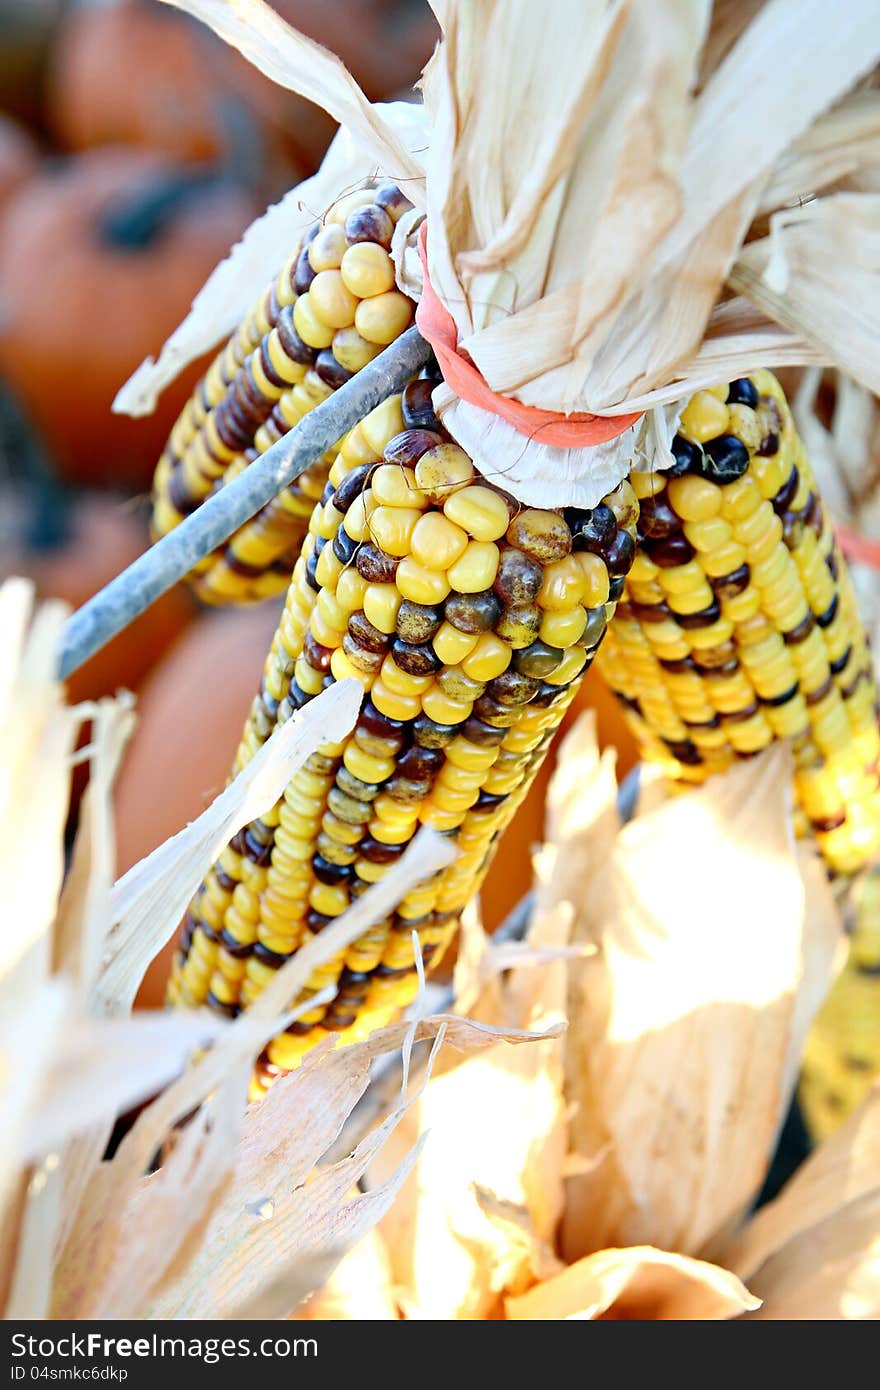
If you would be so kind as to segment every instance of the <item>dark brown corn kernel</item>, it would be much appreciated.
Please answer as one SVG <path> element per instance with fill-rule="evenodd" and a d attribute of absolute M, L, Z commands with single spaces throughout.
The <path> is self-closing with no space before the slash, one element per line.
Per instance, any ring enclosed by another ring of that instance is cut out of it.
<path fill-rule="evenodd" d="M 420 379 L 409 384 L 403 391 L 401 405 L 404 422 L 408 429 L 435 430 L 440 427 L 432 403 L 432 394 L 437 382 L 430 380 Z"/>
<path fill-rule="evenodd" d="M 415 646 L 431 642 L 443 621 L 444 615 L 442 607 L 417 604 L 409 600 L 403 600 L 398 610 L 396 622 L 397 636 L 407 644 Z"/>
<path fill-rule="evenodd" d="M 520 608 L 532 605 L 542 587 L 544 575 L 542 567 L 533 559 L 514 548 L 506 548 L 501 554 L 497 575 L 493 586 L 494 592 L 505 608 Z"/>

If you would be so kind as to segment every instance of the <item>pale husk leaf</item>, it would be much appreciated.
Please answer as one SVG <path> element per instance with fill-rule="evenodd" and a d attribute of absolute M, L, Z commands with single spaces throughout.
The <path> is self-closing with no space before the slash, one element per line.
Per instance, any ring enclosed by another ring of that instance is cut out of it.
<path fill-rule="evenodd" d="M 370 1176 L 381 1177 L 418 1132 L 429 1132 L 424 1153 L 381 1227 L 402 1307 L 410 1319 L 473 1319 L 493 1315 L 505 1290 L 522 1288 L 548 1269 L 549 1246 L 561 1212 L 566 1141 L 562 1067 L 566 958 L 571 914 L 559 913 L 533 923 L 528 945 L 553 954 L 551 964 L 512 969 L 510 985 L 503 991 L 490 971 L 486 993 L 472 1007 L 477 1017 L 491 1016 L 510 1039 L 510 1029 L 540 1030 L 543 1038 L 515 1051 L 502 1042 L 456 1064 L 446 1058 Z"/>
<path fill-rule="evenodd" d="M 806 134 L 797 140 L 775 167 L 771 180 L 762 193 L 758 211 L 769 213 L 780 207 L 796 203 L 806 192 L 812 193 L 853 176 L 858 176 L 877 166 L 880 135 L 880 92 L 873 89 L 855 92 L 822 116 Z"/>
<path fill-rule="evenodd" d="M 734 1274 L 707 1262 L 647 1246 L 622 1249 L 606 1249 L 587 1256 L 523 1295 L 506 1299 L 506 1317 L 517 1320 L 596 1320 L 714 1320 L 731 1318 L 760 1305 Z"/>
<path fill-rule="evenodd" d="M 775 1200 L 761 1209 L 723 1255 L 732 1268 L 766 1299 L 765 1316 L 779 1318 L 812 1316 L 841 1318 L 880 1317 L 880 1091 L 876 1087 L 861 1108 L 807 1159 Z"/>
<path fill-rule="evenodd" d="M 777 1321 L 808 1320 L 876 1320 L 880 1315 L 880 1191 L 875 1190 L 795 1240 L 761 1269 L 752 1282 L 753 1291 L 763 1300 L 763 1308 L 749 1317 Z"/>
<path fill-rule="evenodd" d="M 3 888 L 5 930 L 0 937 L 0 977 L 11 1008 L 46 977 L 51 957 L 51 930 L 64 870 L 63 829 L 67 814 L 71 756 L 80 722 L 79 713 L 64 706 L 56 673 L 56 653 L 59 634 L 68 610 L 62 603 L 48 603 L 33 611 L 33 586 L 24 580 L 9 580 L 0 589 L 0 631 L 10 633 L 10 642 L 3 659 L 4 674 L 0 681 L 0 878 Z"/>
<path fill-rule="evenodd" d="M 787 152 L 878 57 L 878 38 L 870 4 L 858 5 L 817 63 L 816 35 L 822 28 L 820 0 L 782 0 L 750 11 L 734 24 L 724 5 L 716 13 L 725 35 L 709 34 L 702 91 L 692 96 L 693 77 L 708 19 L 706 5 L 579 6 L 576 35 L 570 22 L 529 42 L 529 26 L 543 26 L 543 16 L 527 4 L 458 4 L 445 8 L 445 41 L 426 74 L 425 93 L 433 134 L 428 161 L 429 264 L 432 282 L 454 317 L 459 338 L 492 389 L 546 409 L 618 412 L 679 397 L 707 382 L 699 348 L 731 262 L 747 237 L 763 188 L 783 161 L 789 181 L 808 169 L 821 182 L 859 167 L 866 155 L 866 117 L 839 121 L 821 137 L 793 166 Z M 485 468 L 501 457 L 515 494 L 532 505 L 589 504 L 629 467 L 633 441 L 582 451 L 551 450 L 537 438 L 514 447 L 510 426 L 487 421 L 484 411 L 443 398 L 444 422 Z M 804 362 L 830 351 L 828 324 L 816 342 L 797 319 L 797 332 L 777 332 L 761 347 Z M 754 368 L 752 335 L 737 334 L 713 345 L 714 381 Z M 526 78 L 541 87 L 541 62 L 553 63 L 565 96 L 525 115 L 519 96 Z M 496 64 L 512 29 L 518 34 L 508 83 L 484 84 L 480 74 Z M 833 342 L 843 341 L 859 306 L 852 297 L 834 308 Z M 772 84 L 764 80 L 768 65 L 780 51 L 787 55 Z M 852 234 L 862 248 L 868 228 Z"/>
<path fill-rule="evenodd" d="M 604 1246 L 651 1243 L 695 1255 L 746 1206 L 763 1179 L 787 1095 L 796 1044 L 831 974 L 827 926 L 805 933 L 803 884 L 789 821 L 789 753 L 781 746 L 632 822 L 621 832 L 606 871 L 583 889 L 585 929 L 600 945 L 600 955 L 583 963 L 577 1008 L 585 1022 L 568 1074 L 581 1089 L 568 1097 L 580 1112 L 577 1224 L 567 1221 L 565 1247 L 569 1258 Z"/>
<path fill-rule="evenodd" d="M 398 1320 L 399 1315 L 394 1294 L 390 1260 L 386 1246 L 379 1231 L 375 1227 L 345 1255 L 326 1281 L 316 1281 L 313 1286 L 317 1291 L 300 1309 L 296 1318 L 306 1321 L 375 1321 Z"/>
<path fill-rule="evenodd" d="M 290 999 L 295 998 L 315 968 L 335 955 L 374 922 L 387 915 L 412 886 L 434 870 L 447 864 L 454 853 L 447 840 L 425 829 L 383 881 L 374 886 L 329 928 L 282 967 L 255 1005 L 224 1030 L 212 1048 L 202 1056 L 139 1117 L 111 1163 L 117 1204 L 109 1217 L 105 1209 L 103 1176 L 91 1181 L 65 1245 L 65 1260 L 57 1295 L 60 1316 L 82 1316 L 82 1300 L 99 1307 L 104 1293 L 115 1288 L 115 1271 L 125 1265 L 126 1213 L 142 1174 L 170 1131 L 229 1074 L 241 1071 L 246 1078 L 261 1048 L 297 1015 L 284 1013 Z M 335 737 L 325 717 L 316 743 Z M 175 1209 L 167 1221 L 178 1239 L 181 1226 Z M 299 1006 L 300 1014 L 320 1002 L 317 995 Z M 242 817 L 245 823 L 258 813 L 255 808 Z M 345 728 L 349 725 L 350 710 L 345 712 Z M 273 805 L 276 792 L 266 802 Z"/>
<path fill-rule="evenodd" d="M 98 973 L 111 913 L 111 897 L 115 871 L 115 845 L 112 808 L 112 789 L 122 756 L 135 726 L 134 697 L 124 691 L 114 700 L 103 699 L 92 709 L 88 784 L 79 806 L 77 832 L 72 858 L 59 901 L 53 936 L 53 971 L 71 978 L 84 992 L 92 988 Z"/>
<path fill-rule="evenodd" d="M 180 1074 L 193 1050 L 216 1040 L 226 1025 L 206 1013 L 172 1013 L 146 1012 L 126 1018 L 91 1020 L 68 1017 L 63 1021 L 63 1038 L 56 1035 L 53 1054 L 42 1081 L 35 1089 L 37 1104 L 23 1139 L 21 1157 L 36 1158 L 58 1148 L 95 1125 L 108 1123 L 155 1094 Z M 125 1066 L 120 1066 L 119 1057 L 125 1057 Z"/>
<path fill-rule="evenodd" d="M 815 345 L 833 362 L 874 392 L 880 387 L 880 195 L 841 192 L 772 215 L 769 236 L 744 246 L 730 274 L 730 284 L 753 301 L 771 317 Z"/>
<path fill-rule="evenodd" d="M 385 1180 L 365 1194 L 345 1199 L 398 1127 L 410 1106 L 419 1100 L 402 1101 L 388 1117 L 358 1144 L 350 1157 L 312 1173 L 314 1163 L 329 1148 L 365 1088 L 371 1060 L 399 1045 L 406 1025 L 381 1030 L 363 1043 L 334 1052 L 323 1048 L 310 1055 L 297 1071 L 278 1083 L 262 1106 L 251 1107 L 245 1122 L 244 1139 L 232 1179 L 214 1217 L 206 1245 L 185 1276 L 154 1305 L 152 1316 L 234 1316 L 236 1307 L 254 1307 L 262 1286 L 283 1299 L 286 1267 L 305 1258 L 318 1268 L 322 1257 L 339 1259 L 385 1212 L 419 1155 L 420 1141 L 406 1145 Z M 456 1019 L 453 1038 L 458 1048 L 482 1047 L 504 1035 Z M 447 1020 L 436 1016 L 418 1024 L 417 1036 L 434 1039 L 434 1051 L 446 1037 Z M 430 1078 L 432 1056 L 425 1075 Z"/>

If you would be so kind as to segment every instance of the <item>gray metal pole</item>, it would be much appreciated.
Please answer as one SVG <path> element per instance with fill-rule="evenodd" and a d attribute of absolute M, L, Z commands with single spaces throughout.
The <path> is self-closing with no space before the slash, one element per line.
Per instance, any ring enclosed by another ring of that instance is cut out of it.
<path fill-rule="evenodd" d="M 222 543 L 310 465 L 315 462 L 372 409 L 403 386 L 429 359 L 431 348 L 412 327 L 243 471 L 232 483 L 218 491 L 71 616 L 63 631 L 60 658 L 60 676 L 66 678 Z"/>

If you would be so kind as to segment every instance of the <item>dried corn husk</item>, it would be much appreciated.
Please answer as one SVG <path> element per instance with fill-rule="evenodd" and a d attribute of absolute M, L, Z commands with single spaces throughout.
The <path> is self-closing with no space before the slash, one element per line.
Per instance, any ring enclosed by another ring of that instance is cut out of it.
<path fill-rule="evenodd" d="M 458 980 L 470 992 L 483 984 L 475 1010 L 489 1022 L 571 1016 L 564 1075 L 553 1058 L 519 1073 L 516 1091 L 490 1051 L 439 1066 L 417 1103 L 432 1123 L 414 1170 L 380 1229 L 398 1304 L 409 1318 L 619 1319 L 874 1318 L 880 1315 L 877 1245 L 880 1238 L 880 1098 L 876 1092 L 852 1121 L 810 1159 L 772 1204 L 748 1216 L 792 1090 L 803 1037 L 829 979 L 840 926 L 821 872 L 793 846 L 785 778 L 773 764 L 782 752 L 740 766 L 722 778 L 708 802 L 703 789 L 664 802 L 655 790 L 648 808 L 621 832 L 615 816 L 613 774 L 585 718 L 573 730 L 549 797 L 548 842 L 540 853 L 529 949 L 546 952 L 548 941 L 588 935 L 600 948 L 585 960 L 560 954 L 499 979 L 481 952 L 496 951 L 472 921 Z M 714 885 L 708 898 L 675 873 L 677 847 L 704 821 L 697 853 Z M 369 1316 L 362 1289 L 352 1282 L 334 1292 L 333 1316 Z M 606 1010 L 590 1015 L 590 1049 L 579 1004 L 583 989 L 597 990 L 600 978 Z M 547 1237 L 547 1194 L 557 1194 L 563 1184 L 562 1242 Z M 378 1183 L 394 1168 L 393 1142 L 370 1171 Z M 561 1160 L 552 1116 L 568 1117 L 568 1142 Z M 604 879 L 591 831 L 613 851 Z M 377 1269 L 375 1248 L 358 1253 L 365 1269 Z M 665 855 L 670 886 L 664 889 L 658 866 Z"/>
<path fill-rule="evenodd" d="M 569 734 L 548 801 L 548 842 L 538 856 L 535 907 L 526 945 L 543 963 L 506 958 L 508 976 L 500 981 L 487 960 L 496 950 L 472 923 L 456 982 L 469 994 L 483 986 L 473 1012 L 488 1022 L 534 1027 L 569 1017 L 571 1027 L 560 1041 L 500 1060 L 493 1052 L 440 1065 L 419 1101 L 419 1118 L 429 1131 L 423 1154 L 381 1227 L 402 1309 L 409 1318 L 558 1317 L 731 1317 L 757 1308 L 757 1300 L 726 1263 L 725 1250 L 762 1182 L 794 1084 L 802 1040 L 829 981 L 840 922 L 821 873 L 794 845 L 783 750 L 738 767 L 710 787 L 657 804 L 621 831 L 616 813 L 613 759 L 597 753 L 592 718 L 586 717 Z M 371 1174 L 381 1181 L 396 1160 L 391 1143 Z M 581 954 L 563 949 L 573 936 Z"/>
<path fill-rule="evenodd" d="M 444 38 L 425 70 L 422 139 L 407 139 L 397 109 L 371 109 L 338 62 L 284 25 L 262 0 L 169 0 L 203 19 L 274 79 L 319 102 L 347 122 L 350 138 L 389 177 L 399 176 L 429 222 L 428 263 L 433 287 L 453 317 L 460 343 L 494 392 L 556 412 L 647 413 L 641 424 L 610 443 L 575 449 L 552 447 L 440 387 L 435 402 L 450 430 L 490 477 L 502 473 L 507 487 L 527 504 L 591 506 L 637 463 L 666 466 L 677 401 L 694 389 L 766 365 L 842 363 L 868 385 L 880 384 L 880 296 L 876 266 L 879 90 L 852 91 L 880 59 L 880 30 L 871 0 L 851 0 L 845 24 L 829 25 L 823 0 L 771 0 L 739 6 L 707 0 L 594 0 L 568 5 L 553 24 L 530 0 L 451 0 L 436 7 Z M 395 247 L 400 282 L 417 291 L 415 264 L 400 236 Z M 204 344 L 211 313 L 205 303 L 178 341 L 183 350 L 190 331 Z M 150 372 L 139 378 L 143 404 L 161 378 Z M 228 262 L 221 278 L 238 283 L 238 265 Z"/>

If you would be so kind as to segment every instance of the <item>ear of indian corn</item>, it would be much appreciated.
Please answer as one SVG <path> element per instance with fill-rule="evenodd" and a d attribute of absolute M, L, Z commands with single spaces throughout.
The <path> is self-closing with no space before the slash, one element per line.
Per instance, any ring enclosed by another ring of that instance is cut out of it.
<path fill-rule="evenodd" d="M 276 725 L 335 680 L 355 676 L 366 692 L 357 727 L 345 744 L 323 748 L 294 779 L 273 811 L 240 833 L 217 862 L 192 904 L 169 990 L 172 1002 L 202 1004 L 233 1014 L 253 1000 L 275 969 L 386 872 L 422 824 L 454 837 L 460 855 L 450 867 L 409 894 L 393 915 L 314 975 L 304 998 L 330 984 L 336 989 L 335 1001 L 309 1014 L 269 1047 L 260 1073 L 264 1084 L 277 1068 L 289 1068 L 322 1031 L 362 1031 L 410 1000 L 415 987 L 413 930 L 426 963 L 437 963 L 490 863 L 493 847 L 524 795 L 602 637 L 635 551 L 636 497 L 626 481 L 591 512 L 523 509 L 491 480 L 479 476 L 467 454 L 444 433 L 431 405 L 432 380 L 420 379 L 379 407 L 345 438 L 311 522 L 236 761 L 244 764 Z"/>
<path fill-rule="evenodd" d="M 847 959 L 809 1033 L 805 1049 L 799 1092 L 800 1102 L 809 1131 L 816 1142 L 824 1140 L 862 1103 L 880 1073 L 880 871 L 865 875 L 857 893 L 856 914 Z"/>
<path fill-rule="evenodd" d="M 371 360 L 412 323 L 413 305 L 396 287 L 390 244 L 396 220 L 411 205 L 393 184 L 356 190 L 337 201 L 323 220 L 313 225 L 207 372 L 176 423 L 158 465 L 154 485 L 153 533 L 157 538 L 172 529 L 218 487 L 233 480 L 245 467 Z M 232 537 L 221 550 L 205 558 L 190 577 L 197 595 L 211 604 L 257 601 L 286 588 L 316 501 L 320 496 L 336 451 L 332 451 L 296 479 Z"/>
<path fill-rule="evenodd" d="M 695 783 L 783 737 L 791 739 L 795 760 L 795 798 L 799 832 L 813 834 L 831 871 L 845 876 L 861 869 L 880 851 L 880 753 L 873 668 L 849 577 L 781 388 L 769 372 L 761 371 L 722 387 L 698 392 L 685 407 L 673 448 L 677 463 L 669 473 L 631 475 L 640 500 L 639 550 L 598 662 L 601 670 L 624 703 L 646 759 L 662 763 L 677 782 Z"/>

